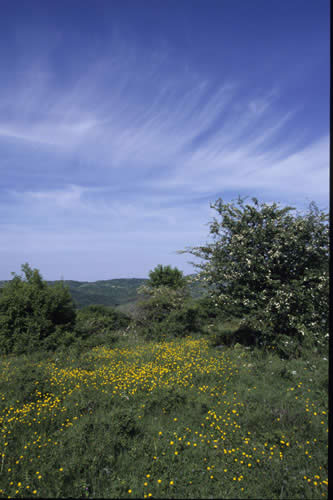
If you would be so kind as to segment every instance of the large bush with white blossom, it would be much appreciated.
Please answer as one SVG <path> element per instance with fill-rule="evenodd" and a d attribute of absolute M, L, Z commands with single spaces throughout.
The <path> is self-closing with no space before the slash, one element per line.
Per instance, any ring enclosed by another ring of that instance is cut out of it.
<path fill-rule="evenodd" d="M 289 206 L 282 208 L 276 203 L 268 204 L 259 202 L 256 198 L 252 198 L 252 204 L 246 204 L 240 196 L 236 202 L 225 204 L 221 198 L 209 206 L 217 211 L 219 218 L 214 218 L 210 225 L 210 232 L 214 241 L 206 246 L 188 247 L 178 253 L 189 253 L 204 260 L 204 262 L 191 264 L 200 269 L 195 279 L 200 279 L 204 281 L 216 306 L 232 315 L 241 317 L 243 323 L 260 332 L 260 342 L 273 344 L 278 340 L 298 347 L 307 343 L 319 346 L 325 344 L 328 337 L 328 309 L 329 241 L 328 214 L 319 210 L 315 203 L 311 201 L 307 214 L 291 213 L 296 209 Z"/>

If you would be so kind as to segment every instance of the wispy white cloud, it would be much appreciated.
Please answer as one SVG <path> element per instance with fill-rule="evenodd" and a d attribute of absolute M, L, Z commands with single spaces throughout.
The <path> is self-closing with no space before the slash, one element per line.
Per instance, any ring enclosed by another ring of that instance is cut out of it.
<path fill-rule="evenodd" d="M 43 203 L 53 204 L 56 206 L 63 208 L 73 208 L 81 203 L 81 198 L 83 193 L 89 191 L 89 189 L 78 186 L 71 186 L 68 188 L 60 190 L 46 191 L 27 191 L 23 193 L 23 196 L 27 202 L 35 201 Z M 22 193 L 14 193 L 18 197 L 22 197 Z"/>
<path fill-rule="evenodd" d="M 305 147 L 297 146 L 298 131 L 290 132 L 297 116 L 297 108 L 287 109 L 277 106 L 283 89 L 275 87 L 259 94 L 247 89 L 246 95 L 240 82 L 226 80 L 218 84 L 178 67 L 169 74 L 166 69 L 171 66 L 166 54 L 160 60 L 157 53 L 150 59 L 143 54 L 134 52 L 108 60 L 103 59 L 60 89 L 54 84 L 52 71 L 40 68 L 30 72 L 19 88 L 7 89 L 6 100 L 0 98 L 0 139 L 12 138 L 24 147 L 24 141 L 42 149 L 48 149 L 50 156 L 61 151 L 63 160 L 77 158 L 83 164 L 74 181 L 70 163 L 57 164 L 55 160 L 34 165 L 36 182 L 33 188 L 21 184 L 6 191 L 6 201 L 0 201 L 0 210 L 6 214 L 6 224 L 1 225 L 6 238 L 4 251 L 10 252 L 21 246 L 34 253 L 40 248 L 62 251 L 97 250 L 125 245 L 129 248 L 162 247 L 175 250 L 203 242 L 208 232 L 206 225 L 212 215 L 208 202 L 229 192 L 252 195 L 256 191 L 269 198 L 280 195 L 287 200 L 299 200 L 307 196 L 325 201 L 328 194 L 328 135 L 309 141 Z M 52 181 L 61 167 L 61 187 L 52 187 Z M 94 187 L 87 187 L 86 175 L 87 170 L 95 180 Z M 50 178 L 50 186 L 46 189 L 38 180 Z M 117 180 L 111 183 L 109 171 L 118 172 Z"/>
<path fill-rule="evenodd" d="M 200 79 L 188 72 L 179 71 L 168 77 L 162 64 L 155 60 L 138 59 L 134 64 L 134 53 L 121 60 L 120 57 L 97 63 L 82 76 L 78 76 L 77 81 L 60 92 L 51 87 L 52 75 L 40 70 L 33 77 L 31 71 L 24 87 L 15 90 L 17 113 L 8 120 L 0 120 L 0 136 L 25 140 L 73 153 L 79 158 L 92 162 L 102 175 L 104 168 L 122 168 L 129 176 L 132 168 L 170 168 L 167 181 L 163 175 L 162 183 L 166 186 L 187 185 L 190 191 L 210 191 L 221 180 L 224 186 L 244 188 L 251 187 L 258 182 L 261 187 L 268 185 L 270 176 L 274 175 L 274 183 L 284 184 L 284 176 L 278 181 L 277 169 L 283 174 L 284 165 L 290 176 L 297 167 L 297 161 L 304 158 L 301 151 L 282 161 L 277 159 L 283 150 L 289 150 L 288 136 L 274 144 L 278 133 L 282 132 L 295 116 L 295 110 L 282 111 L 276 108 L 275 103 L 281 91 L 274 88 L 261 95 L 251 95 L 246 99 L 242 97 L 240 83 L 226 82 L 214 87 L 206 78 Z M 160 184 L 156 179 L 149 184 L 156 187 Z M 318 146 L 314 145 L 314 153 L 318 153 Z M 311 170 L 305 176 L 311 180 Z"/>
<path fill-rule="evenodd" d="M 198 223 L 203 225 L 206 221 L 209 211 L 208 202 L 201 201 L 193 205 L 180 204 L 184 201 L 184 195 L 150 194 L 148 199 L 137 197 L 130 201 L 119 199 L 113 199 L 108 192 L 104 190 L 108 196 L 95 197 L 103 192 L 103 188 L 95 189 L 72 185 L 60 190 L 36 191 L 27 191 L 23 192 L 10 191 L 9 196 L 16 201 L 16 213 L 12 226 L 21 228 L 21 220 L 27 216 L 31 219 L 29 226 L 33 231 L 38 230 L 42 219 L 46 222 L 42 224 L 43 230 L 52 227 L 56 234 L 66 233 L 73 235 L 80 233 L 84 229 L 93 234 L 102 235 L 106 232 L 111 231 L 122 239 L 124 233 L 136 233 L 144 234 L 150 230 L 152 237 L 156 237 L 156 230 L 173 235 L 192 232 L 198 229 Z M 16 233 L 20 235 L 20 228 Z M 6 226 L 7 231 L 10 226 Z"/>
<path fill-rule="evenodd" d="M 329 147 L 328 136 L 321 139 L 298 151 L 280 159 L 281 151 L 275 149 L 256 153 L 252 152 L 253 146 L 265 140 L 271 135 L 271 131 L 266 131 L 263 136 L 252 143 L 240 145 L 238 151 L 231 148 L 216 150 L 206 147 L 192 154 L 183 167 L 179 169 L 174 177 L 163 182 L 170 186 L 181 185 L 185 186 L 188 182 L 188 176 L 190 172 L 191 180 L 190 186 L 194 192 L 205 192 L 214 189 L 214 185 L 220 186 L 224 189 L 236 189 L 240 190 L 258 188 L 274 189 L 277 193 L 283 192 L 288 194 L 306 192 L 321 195 L 328 194 L 328 167 Z M 291 146 L 287 143 L 282 145 L 282 150 Z"/>

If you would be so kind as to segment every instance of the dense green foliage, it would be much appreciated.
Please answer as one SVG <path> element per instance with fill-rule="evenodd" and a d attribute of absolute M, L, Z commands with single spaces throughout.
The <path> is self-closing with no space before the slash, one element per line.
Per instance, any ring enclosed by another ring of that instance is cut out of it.
<path fill-rule="evenodd" d="M 66 322 L 60 328 L 56 319 L 56 327 L 53 332 L 48 332 L 44 341 L 39 340 L 38 328 L 35 329 L 35 336 L 16 328 L 17 323 L 9 322 L 3 329 L 3 339 L 2 346 L 3 352 L 28 352 L 39 349 L 53 349 L 76 342 L 78 349 L 84 339 L 86 344 L 91 346 L 98 345 L 106 341 L 112 343 L 116 341 L 124 328 L 130 326 L 140 329 L 146 338 L 165 337 L 165 330 L 169 331 L 171 335 L 182 336 L 198 329 L 199 308 L 193 301 L 188 302 L 190 296 L 202 296 L 203 291 L 200 283 L 196 283 L 187 285 L 187 279 L 182 277 L 182 273 L 172 269 L 168 266 L 162 267 L 168 277 L 171 269 L 171 286 L 143 286 L 139 287 L 143 283 L 150 284 L 149 280 L 133 279 L 110 280 L 92 283 L 66 281 L 44 282 L 37 270 L 31 271 L 25 264 L 24 269 L 29 273 L 39 276 L 39 286 L 50 294 L 52 290 L 58 295 L 57 301 L 63 292 L 69 298 L 68 291 L 75 296 L 85 290 L 85 294 L 81 299 L 89 305 L 77 310 L 76 315 L 70 324 Z M 31 283 L 26 280 L 26 285 L 20 277 L 16 277 L 11 281 L 2 283 L 0 290 L 4 290 L 4 297 L 8 295 L 8 289 L 13 291 L 15 287 L 24 287 L 28 285 L 30 292 L 34 289 Z M 35 324 L 33 318 L 29 317 L 31 311 L 21 304 L 21 311 L 25 324 L 31 324 L 32 330 Z M 5 325 L 10 300 L 2 303 L 2 324 Z M 116 309 L 112 307 L 99 304 L 91 304 L 94 299 L 106 303 L 110 302 L 123 304 Z M 145 302 L 144 307 L 136 298 L 144 296 L 152 299 Z M 49 317 L 50 323 L 52 331 L 52 317 Z M 152 282 L 156 285 L 156 275 Z M 70 308 L 74 310 L 72 301 Z M 165 294 L 160 295 L 163 289 Z"/>
<path fill-rule="evenodd" d="M 164 266 L 160 264 L 153 269 L 149 273 L 149 280 L 147 284 L 148 287 L 156 288 L 162 286 L 166 286 L 173 289 L 178 289 L 186 287 L 187 283 L 186 279 L 183 275 L 182 271 L 176 268 L 173 269 L 170 265 Z"/>
<path fill-rule="evenodd" d="M 136 316 L 136 323 L 146 339 L 161 339 L 167 336 L 176 337 L 183 337 L 191 333 L 195 333 L 201 331 L 202 319 L 205 314 L 202 306 L 191 298 L 190 290 L 188 285 L 188 281 L 177 268 L 173 269 L 169 266 L 159 266 L 149 273 L 150 279 L 148 283 L 139 288 L 138 292 L 141 298 L 138 302 Z"/>
<path fill-rule="evenodd" d="M 27 263 L 21 266 L 24 278 L 14 273 L 14 278 L 2 288 L 0 296 L 0 353 L 14 353 L 29 352 L 43 348 L 55 348 L 61 344 L 69 344 L 73 339 L 73 332 L 76 314 L 75 307 L 68 289 L 60 282 L 53 286 L 48 286 L 37 269 L 31 269 Z"/>
<path fill-rule="evenodd" d="M 117 331 L 121 330 L 129 326 L 131 320 L 129 316 L 111 307 L 107 307 L 102 305 L 91 305 L 77 311 L 75 331 L 78 338 L 83 339 L 90 339 L 91 345 L 101 343 L 107 338 L 109 342 L 115 342 L 118 338 Z"/>
<path fill-rule="evenodd" d="M 319 211 L 315 204 L 311 203 L 307 214 L 291 215 L 292 207 L 281 208 L 275 203 L 269 205 L 252 198 L 253 204 L 244 205 L 244 200 L 239 198 L 237 203 L 225 203 L 220 199 L 210 206 L 218 212 L 220 220 L 214 218 L 210 226 L 210 233 L 215 241 L 205 246 L 189 248 L 178 253 L 191 253 L 205 262 L 193 265 L 201 270 L 198 275 L 207 285 L 211 297 L 216 305 L 231 316 L 239 317 L 253 331 L 257 331 L 261 344 L 274 345 L 296 352 L 303 344 L 312 344 L 318 348 L 322 347 L 328 339 L 328 214 Z"/>
<path fill-rule="evenodd" d="M 188 291 L 183 288 L 172 288 L 165 285 L 162 285 L 157 287 L 152 287 L 142 286 L 138 291 L 141 297 L 137 305 L 135 319 L 137 324 L 141 329 L 143 331 L 146 338 L 160 338 L 161 335 L 165 335 L 165 322 L 169 319 L 171 312 L 180 311 L 184 306 L 184 304 L 188 298 Z"/>

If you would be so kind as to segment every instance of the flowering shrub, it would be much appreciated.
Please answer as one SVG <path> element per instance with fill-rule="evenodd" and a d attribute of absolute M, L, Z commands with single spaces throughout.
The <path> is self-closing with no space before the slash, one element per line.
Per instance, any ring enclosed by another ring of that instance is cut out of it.
<path fill-rule="evenodd" d="M 210 233 L 214 239 L 213 243 L 180 251 L 178 253 L 190 253 L 206 261 L 193 265 L 201 270 L 194 279 L 203 280 L 216 306 L 232 315 L 242 317 L 242 322 L 252 328 L 261 332 L 263 343 L 277 341 L 280 335 L 293 337 L 295 345 L 310 343 L 319 346 L 325 344 L 328 334 L 328 215 L 320 211 L 314 203 L 310 204 L 308 214 L 291 215 L 292 207 L 279 208 L 278 204 L 259 203 L 256 198 L 252 198 L 253 204 L 244 205 L 244 199 L 238 197 L 237 204 L 225 203 L 220 199 L 210 206 L 219 213 L 220 220 L 214 218 L 210 225 Z"/>

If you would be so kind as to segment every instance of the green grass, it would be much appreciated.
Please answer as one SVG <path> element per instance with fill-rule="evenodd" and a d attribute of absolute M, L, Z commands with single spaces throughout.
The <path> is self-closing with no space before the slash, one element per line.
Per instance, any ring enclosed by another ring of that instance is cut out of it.
<path fill-rule="evenodd" d="M 312 352 L 300 359 L 281 360 L 273 351 L 267 354 L 242 347 L 216 349 L 203 337 L 161 342 L 144 342 L 138 338 L 122 337 L 118 344 L 91 349 L 60 351 L 50 355 L 40 354 L 2 357 L 0 361 L 0 410 L 1 436 L 0 495 L 4 497 L 25 497 L 188 498 L 247 498 L 306 499 L 327 497 L 328 363 L 324 356 Z"/>

